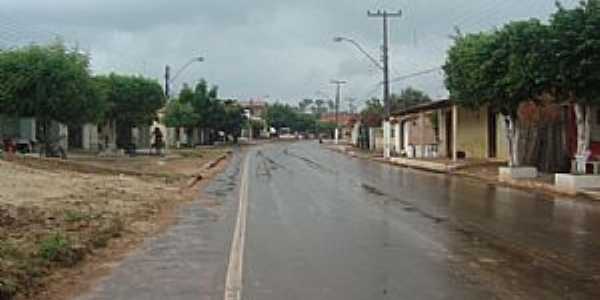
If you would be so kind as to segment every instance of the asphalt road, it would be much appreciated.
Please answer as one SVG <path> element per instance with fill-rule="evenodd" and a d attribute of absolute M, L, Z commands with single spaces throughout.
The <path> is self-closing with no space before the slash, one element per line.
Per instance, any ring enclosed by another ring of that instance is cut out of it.
<path fill-rule="evenodd" d="M 600 299 L 600 206 L 590 203 L 551 198 L 522 191 L 488 185 L 478 181 L 406 169 L 348 157 L 325 149 L 312 141 L 293 144 L 272 144 L 249 152 L 248 210 L 242 298 L 251 300 L 300 299 L 525 299 Z"/>
<path fill-rule="evenodd" d="M 269 144 L 248 149 L 243 156 L 238 154 L 225 173 L 211 184 L 204 196 L 216 199 L 219 206 L 208 208 L 197 202 L 182 208 L 178 223 L 161 236 L 149 241 L 120 265 L 91 292 L 79 299 L 223 299 L 227 289 L 232 299 L 262 300 L 329 299 L 600 299 L 600 205 L 591 202 L 556 199 L 533 193 L 485 184 L 480 181 L 419 171 L 353 158 L 325 149 L 316 143 L 308 142 Z M 240 285 L 234 290 L 228 288 L 230 282 Z"/>

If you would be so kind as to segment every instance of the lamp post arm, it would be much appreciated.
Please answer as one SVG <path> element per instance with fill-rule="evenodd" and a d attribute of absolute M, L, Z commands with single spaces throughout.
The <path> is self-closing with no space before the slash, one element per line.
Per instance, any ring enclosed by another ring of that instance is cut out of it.
<path fill-rule="evenodd" d="M 183 72 L 186 69 L 192 64 L 197 61 L 201 61 L 199 59 L 195 58 L 193 59 L 192 59 L 179 69 L 175 74 L 170 80 L 172 82 L 174 82 Z"/>
<path fill-rule="evenodd" d="M 366 56 L 367 56 L 372 63 L 380 69 L 383 70 L 384 68 L 382 64 L 374 58 L 357 42 L 352 39 L 346 38 L 342 39 L 352 44 L 361 52 Z"/>

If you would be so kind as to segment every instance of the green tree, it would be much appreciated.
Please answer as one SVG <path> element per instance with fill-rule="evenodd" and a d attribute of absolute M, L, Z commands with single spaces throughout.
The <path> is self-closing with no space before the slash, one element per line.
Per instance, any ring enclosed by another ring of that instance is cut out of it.
<path fill-rule="evenodd" d="M 574 104 L 577 127 L 577 155 L 584 158 L 589 151 L 591 127 L 591 111 L 590 106 L 600 104 L 600 1 L 596 0 L 582 1 L 576 8 L 568 9 L 559 4 L 557 12 L 551 18 L 552 47 L 553 55 L 550 66 L 555 67 L 547 72 L 553 83 L 552 91 L 559 101 L 567 100 Z M 578 172 L 584 172 L 585 165 L 578 161 Z"/>
<path fill-rule="evenodd" d="M 40 123 L 42 138 L 48 147 L 59 137 L 50 137 L 48 129 L 51 121 L 55 121 L 70 125 L 76 125 L 88 122 L 94 122 L 101 118 L 106 109 L 106 104 L 99 89 L 91 80 L 89 68 L 89 57 L 75 48 L 68 48 L 58 42 L 46 46 L 32 46 L 0 51 L 0 82 L 2 82 L 0 94 L 0 113 L 21 117 L 34 117 Z"/>
<path fill-rule="evenodd" d="M 548 88 L 548 81 L 541 67 L 547 63 L 547 55 L 544 55 L 549 43 L 549 28 L 536 20 L 513 22 L 494 32 L 474 34 L 464 36 L 460 35 L 455 38 L 455 43 L 448 53 L 448 59 L 444 67 L 446 74 L 446 85 L 454 102 L 469 108 L 478 109 L 482 106 L 490 106 L 496 109 L 505 117 L 507 138 L 509 143 L 510 167 L 520 166 L 518 149 L 519 131 L 519 118 L 518 111 L 521 104 L 527 101 L 538 99 Z"/>
<path fill-rule="evenodd" d="M 316 115 L 310 115 L 299 111 L 290 105 L 284 104 L 276 103 L 268 106 L 264 114 L 264 118 L 269 125 L 279 130 L 281 128 L 289 128 L 295 132 L 314 132 L 318 116 Z"/>
<path fill-rule="evenodd" d="M 189 86 L 185 85 L 178 98 L 169 102 L 166 107 L 163 121 L 166 126 L 176 128 L 193 128 L 200 122 L 200 118 L 199 114 L 195 112 L 192 106 L 194 95 L 194 93 Z"/>
<path fill-rule="evenodd" d="M 431 98 L 423 91 L 410 87 L 406 87 L 408 88 L 402 90 L 399 95 L 395 94 L 391 95 L 391 111 L 397 111 L 405 109 L 418 105 L 426 103 L 431 102 Z"/>
<path fill-rule="evenodd" d="M 360 114 L 362 123 L 369 127 L 379 127 L 382 125 L 384 114 L 384 108 L 380 100 L 376 98 L 371 99 L 366 101 L 366 107 L 362 110 Z"/>
<path fill-rule="evenodd" d="M 108 110 L 106 116 L 106 120 L 113 120 L 117 122 L 118 132 L 118 146 L 124 148 L 128 147 L 131 142 L 131 127 L 138 126 L 150 125 L 157 117 L 158 110 L 165 106 L 165 98 L 161 86 L 157 81 L 137 76 L 118 75 L 113 73 L 107 76 L 106 75 L 96 76 L 94 79 L 104 95 L 108 104 Z"/>
<path fill-rule="evenodd" d="M 239 104 L 235 101 L 231 100 L 227 100 L 225 101 L 218 101 L 216 110 L 221 117 L 219 122 L 218 129 L 222 131 L 227 135 L 231 135 L 234 139 L 234 143 L 237 143 L 238 139 L 241 135 L 242 126 L 246 121 L 243 115 L 243 110 Z"/>
<path fill-rule="evenodd" d="M 296 114 L 291 126 L 292 131 L 299 132 L 310 133 L 314 133 L 316 126 L 317 120 L 316 116 L 310 114 L 302 113 L 298 113 L 300 114 Z"/>
<path fill-rule="evenodd" d="M 275 103 L 275 104 L 268 105 L 264 113 L 264 117 L 267 123 L 278 130 L 285 127 L 291 127 L 295 117 L 296 111 L 290 106 L 286 104 Z"/>
<path fill-rule="evenodd" d="M 194 96 L 192 99 L 191 103 L 194 110 L 199 116 L 199 121 L 197 126 L 209 136 L 208 142 L 211 144 L 215 137 L 215 131 L 219 126 L 224 111 L 218 98 L 218 86 L 209 87 L 207 82 L 203 79 L 198 83 L 197 83 L 194 89 Z"/>

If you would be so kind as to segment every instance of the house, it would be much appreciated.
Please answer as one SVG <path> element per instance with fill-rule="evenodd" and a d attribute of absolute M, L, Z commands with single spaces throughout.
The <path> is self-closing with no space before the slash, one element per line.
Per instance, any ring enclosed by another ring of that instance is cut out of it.
<path fill-rule="evenodd" d="M 454 160 L 463 159 L 491 159 L 504 161 L 508 159 L 508 148 L 506 140 L 504 123 L 500 115 L 492 109 L 485 107 L 473 110 L 459 106 L 449 100 L 441 100 L 416 106 L 405 110 L 394 112 L 391 119 L 393 125 L 392 136 L 393 145 L 392 149 L 395 154 L 418 158 L 445 158 Z"/>
<path fill-rule="evenodd" d="M 266 121 L 262 117 L 267 108 L 267 102 L 255 100 L 250 100 L 248 101 L 240 101 L 239 103 L 243 110 L 245 115 L 246 119 L 251 121 L 251 124 L 255 122 L 262 123 L 262 128 L 242 129 L 242 137 L 245 137 L 251 140 L 256 137 L 269 138 L 270 133 L 267 127 Z"/>
<path fill-rule="evenodd" d="M 255 100 L 251 100 L 247 101 L 241 101 L 239 102 L 240 106 L 244 109 L 244 113 L 249 117 L 255 117 L 260 118 L 263 114 L 267 108 L 267 102 L 263 101 Z"/>
<path fill-rule="evenodd" d="M 52 140 L 56 140 L 56 143 L 66 150 L 71 149 L 79 149 L 89 151 L 94 151 L 98 149 L 98 130 L 96 124 L 85 124 L 78 126 L 73 125 L 71 126 L 52 121 L 47 129 L 47 132 Z M 5 115 L 0 115 L 0 141 L 9 138 L 17 141 L 25 151 L 35 151 L 35 146 L 42 142 L 43 132 L 43 127 L 35 118 L 23 117 L 12 117 Z"/>
<path fill-rule="evenodd" d="M 340 139 L 345 140 L 349 143 L 352 143 L 352 134 L 354 130 L 354 126 L 360 119 L 360 115 L 353 113 L 343 112 L 339 112 L 337 115 L 338 126 L 340 127 Z M 332 124 L 336 124 L 336 113 L 326 113 L 321 115 L 320 122 L 325 123 Z"/>

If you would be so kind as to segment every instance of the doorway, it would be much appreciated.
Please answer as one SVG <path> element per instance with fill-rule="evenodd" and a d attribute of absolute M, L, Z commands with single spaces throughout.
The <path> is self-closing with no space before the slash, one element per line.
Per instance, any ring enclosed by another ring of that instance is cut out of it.
<path fill-rule="evenodd" d="M 490 108 L 488 112 L 488 158 L 496 158 L 497 156 L 497 114 L 494 110 Z"/>
<path fill-rule="evenodd" d="M 453 148 L 454 144 L 453 125 L 453 117 L 452 110 L 449 110 L 445 112 L 446 116 L 445 118 L 446 122 L 446 138 L 447 140 L 446 145 L 447 155 L 449 159 L 453 158 L 454 149 Z"/>

